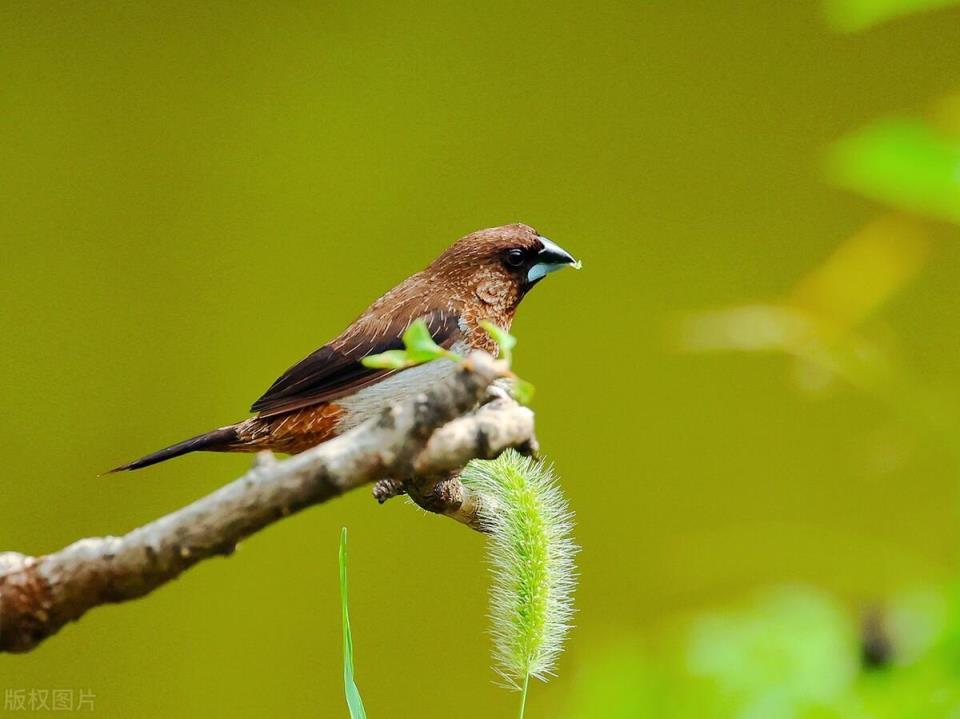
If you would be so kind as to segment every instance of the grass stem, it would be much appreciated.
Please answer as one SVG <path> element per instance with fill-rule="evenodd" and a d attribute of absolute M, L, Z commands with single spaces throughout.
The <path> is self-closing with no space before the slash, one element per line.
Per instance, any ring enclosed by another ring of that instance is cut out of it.
<path fill-rule="evenodd" d="M 528 688 L 529 684 L 529 674 L 527 674 L 523 681 L 521 696 L 521 701 L 519 715 L 519 719 L 524 719 L 525 709 L 527 697 Z"/>

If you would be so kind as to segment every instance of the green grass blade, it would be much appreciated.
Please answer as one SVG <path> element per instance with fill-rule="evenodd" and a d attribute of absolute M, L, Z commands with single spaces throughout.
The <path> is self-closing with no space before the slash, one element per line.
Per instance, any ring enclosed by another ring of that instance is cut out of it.
<path fill-rule="evenodd" d="M 354 676 L 353 645 L 349 617 L 348 602 L 347 559 L 347 531 L 345 527 L 341 531 L 339 551 L 339 563 L 343 640 L 344 686 L 345 695 L 351 719 L 366 719 L 366 714 Z"/>

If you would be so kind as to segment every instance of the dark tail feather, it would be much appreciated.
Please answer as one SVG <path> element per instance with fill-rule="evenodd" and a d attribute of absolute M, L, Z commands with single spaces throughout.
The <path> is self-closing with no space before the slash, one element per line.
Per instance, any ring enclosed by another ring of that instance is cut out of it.
<path fill-rule="evenodd" d="M 165 461 L 172 458 L 196 451 L 222 451 L 238 439 L 236 426 L 228 426 L 211 431 L 183 441 L 112 469 L 107 473 L 135 470 Z"/>

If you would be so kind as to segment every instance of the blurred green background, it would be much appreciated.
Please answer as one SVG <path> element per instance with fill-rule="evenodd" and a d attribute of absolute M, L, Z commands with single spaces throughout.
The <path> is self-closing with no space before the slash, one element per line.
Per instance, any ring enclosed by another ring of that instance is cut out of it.
<path fill-rule="evenodd" d="M 470 230 L 516 221 L 530 223 L 584 261 L 584 272 L 554 274 L 527 298 L 515 324 L 517 371 L 535 383 L 538 433 L 577 514 L 581 576 L 575 629 L 555 682 L 532 688 L 527 716 L 589 715 L 619 667 L 633 692 L 655 647 L 673 647 L 691 615 L 745 601 L 768 584 L 816 585 L 759 612 L 757 622 L 792 602 L 853 632 L 864 608 L 956 575 L 960 367 L 960 250 L 955 229 L 919 215 L 954 219 L 960 170 L 951 162 L 890 214 L 917 165 L 899 151 L 900 125 L 875 127 L 878 117 L 920 118 L 944 135 L 921 145 L 935 156 L 960 123 L 960 10 L 943 8 L 857 30 L 857 18 L 815 2 L 747 2 L 392 4 L 117 2 L 0 4 L 0 300 L 3 471 L 0 548 L 43 554 L 83 536 L 124 532 L 219 487 L 249 467 L 247 456 L 197 455 L 131 475 L 96 478 L 100 471 L 189 435 L 237 419 L 281 371 L 339 331 L 372 300 Z M 282 522 L 244 543 L 232 559 L 207 562 L 145 600 L 96 610 L 26 656 L 0 656 L 0 688 L 92 689 L 99 716 L 343 716 L 336 556 L 339 527 L 351 528 L 351 608 L 359 682 L 370 717 L 512 716 L 517 698 L 494 684 L 486 634 L 486 570 L 482 537 L 396 500 L 381 507 L 364 491 Z M 758 302 L 819 318 L 790 335 Z M 717 656 L 693 646 L 693 671 L 709 674 Z M 740 334 L 723 308 L 754 308 Z M 583 326 L 591 333 L 591 350 L 569 348 Z M 858 166 L 877 140 L 877 162 Z M 774 352 L 699 353 L 732 348 Z"/>

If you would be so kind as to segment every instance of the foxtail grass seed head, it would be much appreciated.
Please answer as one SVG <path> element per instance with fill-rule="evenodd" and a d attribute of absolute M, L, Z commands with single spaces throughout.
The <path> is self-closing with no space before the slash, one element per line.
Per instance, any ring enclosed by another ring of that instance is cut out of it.
<path fill-rule="evenodd" d="M 530 676 L 545 680 L 551 674 L 570 627 L 573 612 L 572 597 L 576 582 L 574 556 L 578 550 L 571 536 L 573 517 L 551 470 L 541 462 L 509 450 L 493 461 L 472 461 L 461 474 L 461 483 L 481 496 L 481 523 L 491 534 L 488 547 L 492 578 L 490 606 L 495 668 L 513 686 L 520 688 Z"/>

